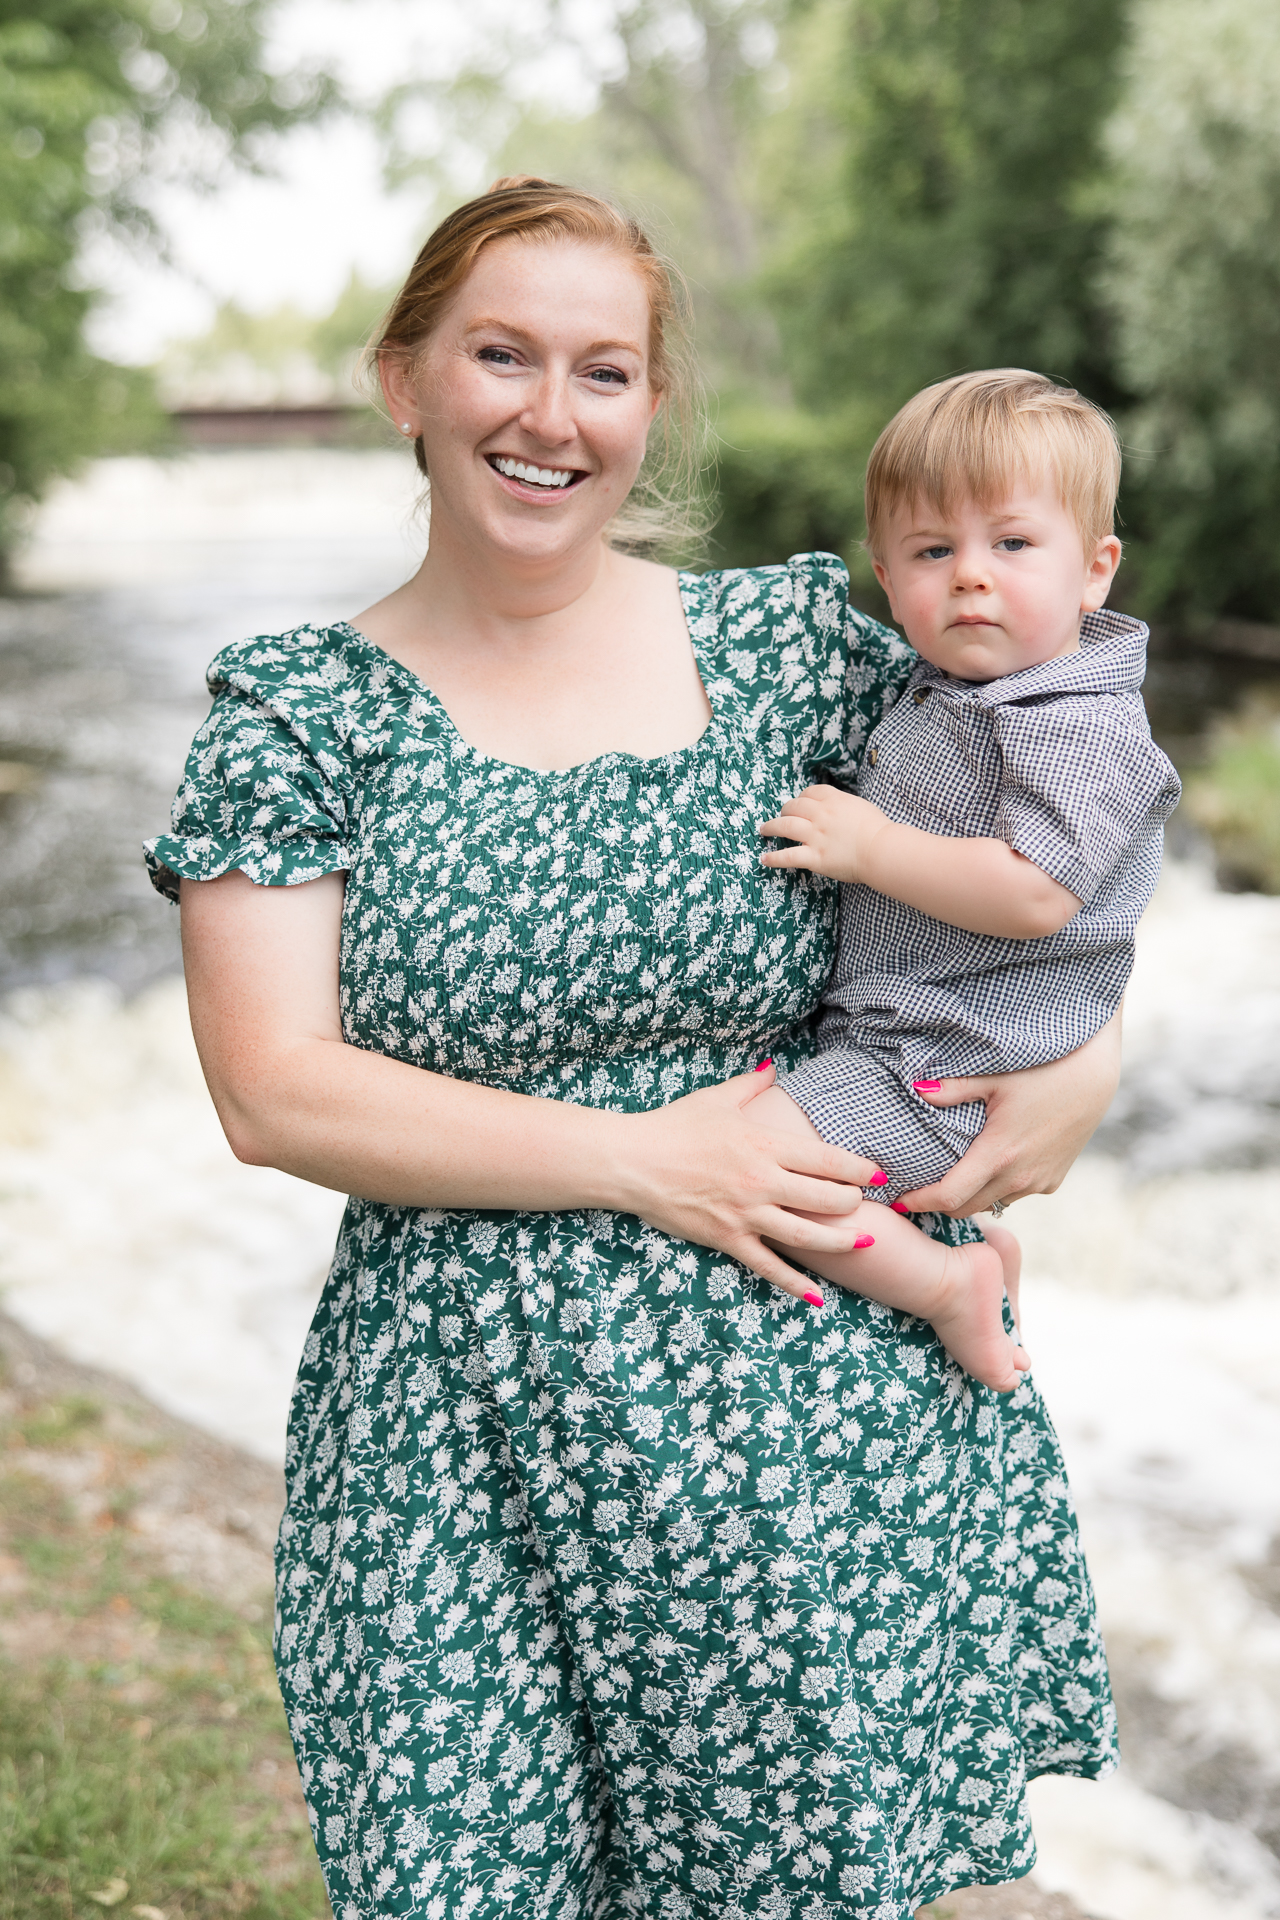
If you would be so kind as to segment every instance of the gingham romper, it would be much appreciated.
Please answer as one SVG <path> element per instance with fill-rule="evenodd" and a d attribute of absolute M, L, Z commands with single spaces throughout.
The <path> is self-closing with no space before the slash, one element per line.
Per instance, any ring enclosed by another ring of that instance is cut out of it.
<path fill-rule="evenodd" d="M 826 1140 L 878 1160 L 890 1181 L 868 1195 L 886 1202 L 940 1178 L 969 1147 L 986 1117 L 982 1102 L 936 1111 L 911 1090 L 914 1080 L 1022 1069 L 1060 1058 L 1089 1040 L 1116 1012 L 1133 965 L 1135 929 L 1159 876 L 1164 822 L 1177 803 L 1181 786 L 1170 760 L 1153 742 L 1141 697 L 1148 629 L 1132 618 L 1107 610 L 1084 617 L 1079 651 L 989 682 L 958 681 L 921 661 L 868 744 L 855 789 L 892 819 L 941 836 L 1001 838 L 1081 900 L 1081 909 L 1058 933 L 1034 939 L 1004 939 L 958 929 L 861 884 L 841 886 L 838 958 L 822 1002 L 817 1054 L 780 1078 Z"/>

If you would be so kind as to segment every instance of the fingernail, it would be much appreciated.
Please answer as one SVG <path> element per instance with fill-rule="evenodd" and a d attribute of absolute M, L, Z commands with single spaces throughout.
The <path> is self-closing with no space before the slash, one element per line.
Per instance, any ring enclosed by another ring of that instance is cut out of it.
<path fill-rule="evenodd" d="M 888 1183 L 888 1176 L 883 1170 L 876 1170 L 869 1178 L 867 1185 L 874 1187 L 879 1187 Z"/>
<path fill-rule="evenodd" d="M 806 1292 L 803 1297 L 811 1305 L 815 1307 L 822 1307 L 825 1303 L 822 1295 L 814 1292 Z"/>
<path fill-rule="evenodd" d="M 903 1215 L 908 1214 L 910 1210 L 899 1200 L 890 1203 L 891 1210 Z"/>
<path fill-rule="evenodd" d="M 914 1089 L 920 1091 L 940 1091 L 941 1081 L 936 1079 L 915 1080 L 912 1084 Z"/>
<path fill-rule="evenodd" d="M 768 1067 L 772 1065 L 772 1058 L 770 1057 L 759 1062 L 753 1071 L 760 1072 L 765 1071 Z"/>
<path fill-rule="evenodd" d="M 875 1245 L 874 1236 L 864 1235 L 855 1239 L 854 1246 L 854 1250 L 864 1249 Z"/>

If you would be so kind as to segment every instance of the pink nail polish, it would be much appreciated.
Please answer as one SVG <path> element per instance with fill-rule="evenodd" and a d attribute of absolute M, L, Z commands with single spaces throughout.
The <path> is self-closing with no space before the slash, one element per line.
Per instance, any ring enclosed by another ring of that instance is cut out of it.
<path fill-rule="evenodd" d="M 915 1080 L 912 1084 L 914 1089 L 920 1091 L 940 1091 L 941 1081 L 936 1079 Z"/>
<path fill-rule="evenodd" d="M 825 1303 L 822 1295 L 815 1292 L 806 1292 L 803 1297 L 811 1305 L 815 1307 L 822 1307 Z"/>
<path fill-rule="evenodd" d="M 890 1204 L 890 1209 L 902 1215 L 907 1215 L 910 1211 L 900 1200 L 896 1200 Z"/>
<path fill-rule="evenodd" d="M 772 1058 L 770 1057 L 759 1062 L 753 1071 L 760 1072 L 765 1071 L 768 1067 L 772 1065 Z"/>
<path fill-rule="evenodd" d="M 873 1236 L 863 1235 L 855 1239 L 854 1246 L 854 1250 L 858 1250 L 870 1247 L 874 1245 L 875 1241 Z"/>
<path fill-rule="evenodd" d="M 888 1175 L 883 1170 L 877 1170 L 868 1178 L 867 1185 L 874 1187 L 879 1187 L 888 1183 Z"/>

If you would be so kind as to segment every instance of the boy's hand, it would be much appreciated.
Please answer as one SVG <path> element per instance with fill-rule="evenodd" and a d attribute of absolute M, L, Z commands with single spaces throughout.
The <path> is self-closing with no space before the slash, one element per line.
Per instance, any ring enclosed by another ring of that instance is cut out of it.
<path fill-rule="evenodd" d="M 850 884 L 866 878 L 872 843 L 889 824 L 884 814 L 873 804 L 828 785 L 814 785 L 784 804 L 780 817 L 760 824 L 760 835 L 795 841 L 797 845 L 761 854 L 761 863 L 767 867 L 807 869 Z"/>

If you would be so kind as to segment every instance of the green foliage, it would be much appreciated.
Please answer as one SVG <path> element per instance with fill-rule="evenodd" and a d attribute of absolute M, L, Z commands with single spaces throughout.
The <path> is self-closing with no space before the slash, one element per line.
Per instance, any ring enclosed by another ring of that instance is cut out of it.
<path fill-rule="evenodd" d="M 162 429 L 145 377 L 103 363 L 86 349 L 81 329 L 95 297 L 78 276 L 77 262 L 85 243 L 109 231 L 139 242 L 156 236 L 136 193 L 141 180 L 165 176 L 166 136 L 181 130 L 182 172 L 214 178 L 228 157 L 258 165 L 268 137 L 314 114 L 333 96 L 332 84 L 319 76 L 292 75 L 272 81 L 262 66 L 264 0 L 205 0 L 203 7 L 162 0 L 0 0 L 0 500 L 35 496 L 50 477 L 84 456 L 115 446 L 151 443 Z"/>
<path fill-rule="evenodd" d="M 1239 714 L 1215 727 L 1207 761 L 1187 782 L 1184 805 L 1189 816 L 1209 834 L 1216 851 L 1219 881 L 1231 888 L 1280 893 L 1280 699 L 1255 696 Z"/>
<path fill-rule="evenodd" d="M 772 131 L 772 252 L 765 279 L 798 409 L 762 437 L 730 406 L 720 464 L 723 547 L 744 560 L 778 557 L 792 545 L 832 545 L 849 561 L 863 602 L 885 612 L 858 541 L 862 530 L 861 479 L 872 441 L 893 411 L 918 388 L 962 368 L 1025 364 L 1076 384 L 1105 404 L 1114 401 L 1106 322 L 1093 289 L 1106 229 L 1097 207 L 1101 130 L 1117 89 L 1116 51 L 1124 31 L 1123 14 L 1106 0 L 1065 8 L 1040 0 L 847 0 L 798 22 L 794 39 L 802 55 L 796 96 Z"/>
<path fill-rule="evenodd" d="M 1109 135 L 1114 174 L 1107 198 L 1111 219 L 1105 292 L 1115 316 L 1118 376 L 1139 399 L 1123 421 L 1128 444 L 1126 516 L 1137 535 L 1143 600 L 1186 627 L 1215 614 L 1280 621 L 1280 11 L 1254 0 L 1139 0 L 1124 98 Z"/>
<path fill-rule="evenodd" d="M 1103 402 L 1112 396 L 1106 340 L 1093 289 L 1105 228 L 1094 206 L 1101 163 L 1100 132 L 1118 88 L 1117 54 L 1125 33 L 1124 13 L 1110 0 L 1079 0 L 1068 8 L 1046 0 L 859 0 L 848 9 L 844 50 L 846 156 L 770 275 L 799 399 L 819 411 L 856 395 L 873 396 L 885 417 L 921 386 L 959 369 L 1025 364 L 1080 385 Z"/>

